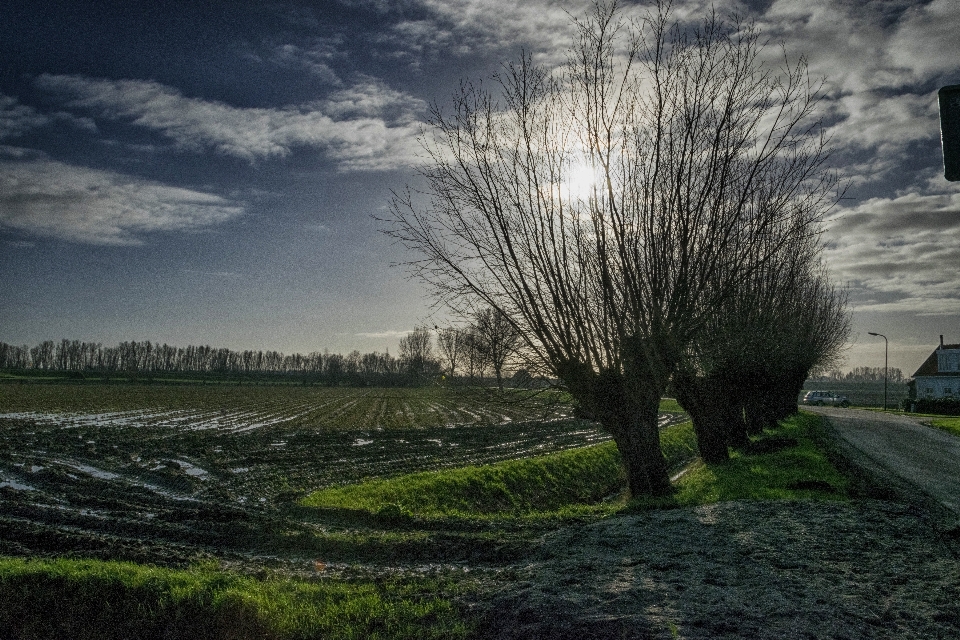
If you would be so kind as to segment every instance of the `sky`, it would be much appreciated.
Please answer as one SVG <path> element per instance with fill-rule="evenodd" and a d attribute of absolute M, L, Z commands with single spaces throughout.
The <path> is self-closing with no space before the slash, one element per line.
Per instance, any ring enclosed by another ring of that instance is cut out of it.
<path fill-rule="evenodd" d="M 358 0 L 311 2 L 100 2 L 5 0 L 0 36 L 0 340 L 17 345 L 66 338 L 114 344 L 127 339 L 289 352 L 396 350 L 399 339 L 417 325 L 444 322 L 423 288 L 399 263 L 413 258 L 380 231 L 392 191 L 416 184 L 420 150 L 417 139 L 431 103 L 447 103 L 462 79 L 485 79 L 524 50 L 545 66 L 560 64 L 572 40 L 572 20 L 590 7 L 580 0 Z M 889 364 L 911 375 L 940 340 L 960 344 L 960 185 L 943 179 L 936 90 L 960 82 L 960 16 L 955 1 L 844 0 L 676 1 L 673 9 L 686 20 L 710 9 L 754 19 L 775 52 L 781 42 L 790 58 L 807 57 L 813 76 L 826 78 L 822 109 L 847 192 L 827 220 L 825 259 L 834 278 L 849 290 L 854 328 L 843 368 L 884 365 L 883 333 L 889 340 Z M 625 14 L 640 14 L 646 5 L 624 2 Z"/>

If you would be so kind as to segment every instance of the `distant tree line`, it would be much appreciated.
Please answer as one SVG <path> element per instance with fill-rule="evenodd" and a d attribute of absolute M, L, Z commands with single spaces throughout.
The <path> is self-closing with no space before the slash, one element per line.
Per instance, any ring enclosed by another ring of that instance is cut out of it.
<path fill-rule="evenodd" d="M 182 374 L 218 376 L 298 376 L 311 381 L 332 384 L 408 384 L 417 376 L 410 374 L 426 372 L 424 367 L 414 370 L 410 363 L 386 353 L 375 352 L 364 354 L 354 351 L 346 355 L 324 352 L 285 354 L 277 351 L 249 350 L 238 351 L 204 345 L 180 347 L 146 341 L 122 342 L 115 346 L 104 346 L 100 343 L 63 339 L 58 342 L 45 341 L 33 347 L 11 345 L 0 341 L 0 368 L 8 370 L 62 372 L 109 376 L 119 374 L 145 376 L 157 374 Z"/>
<path fill-rule="evenodd" d="M 838 369 L 834 369 L 829 371 L 822 371 L 811 376 L 810 379 L 819 382 L 884 382 L 884 367 L 857 367 L 845 373 Z M 886 374 L 888 383 L 903 383 L 907 380 L 901 369 L 897 368 L 888 368 Z"/>
<path fill-rule="evenodd" d="M 397 357 L 387 352 L 373 352 L 362 354 L 357 349 L 345 355 L 327 351 L 305 354 L 285 354 L 277 351 L 249 350 L 238 351 L 208 346 L 179 347 L 147 341 L 122 342 L 115 346 L 77 340 L 44 341 L 35 346 L 17 346 L 0 341 L 0 369 L 13 371 L 60 372 L 94 376 L 124 375 L 149 377 L 157 374 L 240 378 L 249 377 L 288 377 L 319 384 L 359 386 L 406 386 L 433 383 L 441 377 L 478 384 L 490 379 L 502 390 L 505 367 L 517 348 L 518 338 L 494 311 L 487 309 L 476 313 L 476 322 L 463 327 L 437 328 L 439 353 L 434 350 L 433 331 L 422 325 L 401 338 Z"/>

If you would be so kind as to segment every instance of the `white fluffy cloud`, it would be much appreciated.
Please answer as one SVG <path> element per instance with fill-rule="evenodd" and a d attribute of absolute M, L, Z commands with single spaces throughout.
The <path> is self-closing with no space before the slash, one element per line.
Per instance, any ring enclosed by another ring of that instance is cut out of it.
<path fill-rule="evenodd" d="M 0 164 L 0 227 L 80 243 L 103 245 L 127 245 L 140 244 L 139 235 L 147 232 L 192 230 L 214 225 L 243 213 L 242 207 L 217 195 L 183 188 L 173 187 L 112 172 L 93 169 L 47 160 L 15 161 Z"/>
<path fill-rule="evenodd" d="M 894 65 L 908 70 L 916 81 L 921 81 L 944 74 L 957 74 L 957 44 L 960 31 L 960 13 L 955 0 L 934 0 L 928 3 L 911 3 L 903 16 L 885 49 Z"/>
<path fill-rule="evenodd" d="M 760 26 L 774 41 L 782 39 L 789 54 L 807 57 L 813 75 L 827 78 L 825 106 L 832 136 L 839 150 L 853 155 L 855 159 L 843 169 L 857 183 L 886 180 L 907 160 L 909 144 L 925 141 L 932 142 L 939 136 L 936 90 L 931 91 L 931 80 L 938 85 L 956 80 L 956 35 L 960 29 L 960 13 L 955 10 L 955 0 L 936 0 L 922 5 L 910 0 L 886 0 L 882 2 L 839 2 L 835 0 L 776 0 L 759 19 Z"/>
<path fill-rule="evenodd" d="M 415 20 L 404 20 L 394 25 L 380 37 L 380 43 L 394 48 L 393 55 L 409 57 L 415 65 L 421 55 L 456 55 L 461 56 L 509 52 L 513 58 L 522 46 L 544 61 L 561 61 L 575 31 L 568 15 L 581 16 L 591 5 L 587 0 L 576 0 L 565 2 L 539 1 L 521 2 L 485 0 L 422 0 L 417 2 L 418 12 L 427 14 Z"/>
<path fill-rule="evenodd" d="M 210 149 L 223 154 L 251 160 L 289 155 L 297 146 L 324 149 L 345 170 L 380 170 L 401 167 L 414 163 L 419 129 L 417 113 L 425 104 L 371 80 L 337 93 L 328 102 L 285 108 L 240 108 L 222 103 L 184 96 L 175 89 L 152 81 L 91 79 L 77 76 L 42 75 L 35 82 L 39 88 L 66 96 L 69 108 L 90 110 L 98 118 L 122 121 L 162 133 L 181 150 L 199 152 Z"/>

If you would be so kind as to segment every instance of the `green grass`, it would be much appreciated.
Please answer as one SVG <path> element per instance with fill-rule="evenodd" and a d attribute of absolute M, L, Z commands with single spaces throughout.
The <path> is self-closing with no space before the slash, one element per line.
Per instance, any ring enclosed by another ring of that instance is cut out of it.
<path fill-rule="evenodd" d="M 624 475 L 619 453 L 612 442 L 602 444 L 531 458 L 431 472 L 424 472 L 322 490 L 308 496 L 300 502 L 303 506 L 327 509 L 340 509 L 369 512 L 388 519 L 417 518 L 480 518 L 494 516 L 565 516 L 604 511 L 602 500 L 623 490 Z M 696 456 L 692 424 L 685 423 L 667 428 L 662 433 L 663 449 L 669 465 L 674 468 Z"/>
<path fill-rule="evenodd" d="M 939 417 L 933 420 L 932 420 L 930 424 L 935 427 L 948 432 L 954 435 L 960 436 L 960 417 Z"/>
<path fill-rule="evenodd" d="M 685 411 L 674 398 L 664 398 L 660 400 L 659 411 L 663 413 L 684 413 Z"/>
<path fill-rule="evenodd" d="M 302 502 L 303 506 L 366 511 L 390 518 L 408 515 L 430 518 L 443 517 L 475 517 L 487 515 L 519 515 L 558 510 L 597 502 L 620 489 L 624 478 L 619 456 L 613 442 L 572 450 L 545 456 L 481 466 L 470 466 L 434 472 L 421 472 L 384 480 L 376 480 L 318 491 L 306 497 Z"/>
<path fill-rule="evenodd" d="M 769 453 L 732 452 L 730 460 L 717 464 L 708 464 L 698 461 L 675 483 L 676 493 L 670 499 L 657 501 L 636 501 L 630 508 L 648 508 L 660 506 L 691 506 L 733 500 L 779 500 L 800 499 L 847 500 L 848 479 L 833 466 L 825 449 L 822 418 L 813 414 L 800 413 L 782 422 L 779 429 L 767 432 L 754 440 L 758 450 L 764 441 L 770 444 L 782 443 L 786 447 Z"/>
<path fill-rule="evenodd" d="M 473 628 L 442 593 L 453 586 L 426 579 L 413 579 L 356 583 L 320 578 L 314 580 L 258 579 L 225 572 L 216 567 L 196 567 L 182 571 L 128 563 L 85 560 L 29 560 L 0 557 L 0 636 L 22 640 L 48 638 L 98 639 L 207 638 L 259 639 L 466 638 Z"/>

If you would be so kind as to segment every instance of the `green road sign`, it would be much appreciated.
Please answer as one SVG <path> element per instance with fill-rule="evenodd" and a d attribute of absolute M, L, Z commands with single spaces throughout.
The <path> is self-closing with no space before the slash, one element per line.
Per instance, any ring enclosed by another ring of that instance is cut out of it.
<path fill-rule="evenodd" d="M 949 85 L 941 88 L 938 93 L 939 101 L 942 145 L 945 178 L 950 181 L 960 181 L 960 85 Z"/>

